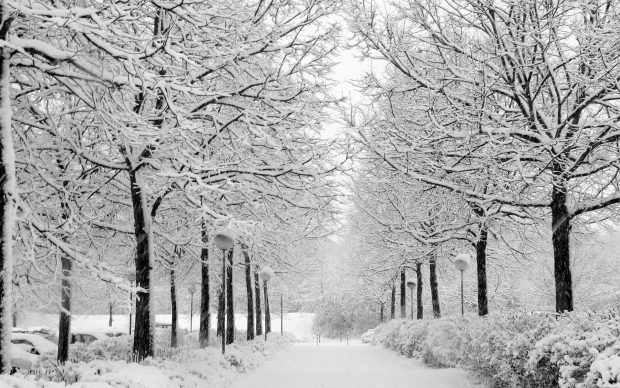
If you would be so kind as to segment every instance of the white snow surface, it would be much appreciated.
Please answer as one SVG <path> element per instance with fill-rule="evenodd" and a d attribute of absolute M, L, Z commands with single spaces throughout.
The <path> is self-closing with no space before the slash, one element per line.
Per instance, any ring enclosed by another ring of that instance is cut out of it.
<path fill-rule="evenodd" d="M 86 330 L 91 331 L 99 330 L 103 331 L 111 329 L 127 332 L 129 319 L 128 315 L 113 315 L 113 323 L 112 327 L 108 327 L 109 319 L 109 315 L 73 315 L 71 326 L 73 332 L 82 331 Z M 312 325 L 314 317 L 314 313 L 285 313 L 283 323 L 285 332 L 290 334 L 300 341 L 307 341 L 313 339 Z M 42 314 L 34 312 L 24 312 L 18 322 L 21 327 L 44 327 L 56 330 L 58 323 L 58 314 Z M 240 331 L 245 331 L 247 323 L 245 314 L 235 314 L 235 328 Z M 273 333 L 280 333 L 280 317 L 278 312 L 272 312 L 271 317 L 271 325 Z M 190 327 L 188 314 L 179 314 L 178 323 L 180 330 L 189 330 Z M 157 314 L 155 319 L 157 323 L 171 323 L 172 317 L 170 314 Z M 194 314 L 192 321 L 192 326 L 194 332 L 198 331 L 199 325 L 199 314 Z M 211 327 L 215 328 L 217 324 L 217 318 L 216 314 L 212 314 L 211 319 Z"/>
<path fill-rule="evenodd" d="M 406 358 L 386 349 L 356 342 L 347 345 L 343 342 L 323 342 L 318 346 L 314 343 L 299 343 L 276 354 L 272 361 L 254 371 L 239 377 L 233 384 L 233 388 L 346 388 L 350 387 L 361 388 L 483 388 L 469 380 L 465 371 L 457 369 L 436 369 L 427 367 L 419 360 Z"/>

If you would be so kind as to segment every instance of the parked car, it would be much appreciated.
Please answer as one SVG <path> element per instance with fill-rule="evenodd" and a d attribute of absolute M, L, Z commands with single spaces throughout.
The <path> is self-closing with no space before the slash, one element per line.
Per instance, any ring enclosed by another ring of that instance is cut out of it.
<path fill-rule="evenodd" d="M 12 333 L 11 338 L 11 343 L 16 346 L 11 347 L 14 348 L 18 347 L 27 352 L 36 355 L 40 355 L 46 353 L 57 353 L 57 345 L 41 336 L 35 334 L 27 333 Z"/>
<path fill-rule="evenodd" d="M 108 337 L 119 337 L 125 335 L 127 335 L 127 333 L 121 330 L 110 329 L 106 329 L 101 331 Z"/>
<path fill-rule="evenodd" d="M 71 343 L 80 343 L 89 344 L 96 341 L 100 340 L 104 340 L 110 337 L 103 332 L 91 331 L 74 331 L 71 336 Z"/>
<path fill-rule="evenodd" d="M 369 343 L 373 340 L 375 333 L 375 328 L 367 330 L 365 333 L 362 334 L 361 339 L 363 343 Z"/>
<path fill-rule="evenodd" d="M 58 338 L 55 331 L 51 329 L 43 327 L 30 327 L 32 328 L 28 328 L 27 332 L 33 334 L 35 334 L 41 336 L 51 342 L 55 344 L 58 344 Z"/>
<path fill-rule="evenodd" d="M 11 346 L 10 357 L 11 357 L 12 373 L 18 372 L 22 373 L 27 374 L 31 371 L 35 370 L 40 358 L 40 356 L 34 354 L 25 350 L 24 350 L 22 346 L 16 345 L 18 346 Z"/>

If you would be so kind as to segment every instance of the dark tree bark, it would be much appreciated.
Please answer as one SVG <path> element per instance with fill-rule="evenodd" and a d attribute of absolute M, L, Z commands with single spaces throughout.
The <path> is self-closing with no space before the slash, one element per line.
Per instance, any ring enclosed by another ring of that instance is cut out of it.
<path fill-rule="evenodd" d="M 380 321 L 381 323 L 384 322 L 385 318 L 384 317 L 384 307 L 385 303 L 383 302 L 381 302 L 380 305 Z"/>
<path fill-rule="evenodd" d="M 391 290 L 391 302 L 390 319 L 395 319 L 395 311 L 396 291 L 396 287 L 393 285 L 390 286 Z"/>
<path fill-rule="evenodd" d="M 152 269 L 150 244 L 152 236 L 149 230 L 150 226 L 149 213 L 145 211 L 146 209 L 145 197 L 141 187 L 137 180 L 137 171 L 132 168 L 129 172 L 131 196 L 132 200 L 134 216 L 134 230 L 137 243 L 137 253 L 135 262 L 136 270 L 136 285 L 146 291 L 138 291 L 136 296 L 135 315 L 134 340 L 133 351 L 135 360 L 140 361 L 146 358 L 154 355 L 153 340 L 153 332 L 151 318 L 151 292 L 150 277 Z"/>
<path fill-rule="evenodd" d="M 134 216 L 134 231 L 137 243 L 135 264 L 136 268 L 136 286 L 144 290 L 136 293 L 135 320 L 133 351 L 134 360 L 139 361 L 154 355 L 154 324 L 151 320 L 151 306 L 153 290 L 150 283 L 151 273 L 153 269 L 153 258 L 151 221 L 154 217 L 161 200 L 153 206 L 152 213 L 147 212 L 147 205 L 145 196 L 138 178 L 138 171 L 141 160 L 152 158 L 155 148 L 154 144 L 149 144 L 142 151 L 138 159 L 138 163 L 134 163 L 130 154 L 123 144 L 119 148 L 124 157 L 129 170 L 130 190 Z M 162 8 L 158 8 L 157 14 L 154 19 L 154 37 L 159 37 L 166 28 L 165 23 L 165 15 L 166 11 Z M 165 108 L 166 102 L 162 90 L 158 89 L 154 108 L 155 112 L 162 112 Z M 145 93 L 140 93 L 135 98 L 134 112 L 140 115 L 147 98 Z M 154 125 L 161 128 L 164 120 L 161 116 L 153 121 Z M 159 69 L 160 76 L 166 74 L 166 69 Z"/>
<path fill-rule="evenodd" d="M 17 321 L 18 317 L 17 316 L 17 312 L 14 306 L 12 314 L 12 325 L 13 327 L 17 327 L 18 322 Z"/>
<path fill-rule="evenodd" d="M 260 292 L 260 287 L 259 274 L 256 268 L 254 273 L 255 295 L 256 319 L 256 335 L 259 336 L 263 334 L 262 327 L 261 301 Z"/>
<path fill-rule="evenodd" d="M 400 279 L 400 311 L 401 319 L 406 319 L 407 314 L 406 307 L 406 277 L 405 268 L 401 268 Z"/>
<path fill-rule="evenodd" d="M 109 327 L 112 327 L 113 323 L 113 303 L 111 300 L 109 303 Z"/>
<path fill-rule="evenodd" d="M 247 297 L 247 315 L 246 340 L 254 340 L 254 305 L 252 289 L 252 278 L 250 257 L 247 246 L 242 246 L 243 253 L 245 261 L 245 274 Z"/>
<path fill-rule="evenodd" d="M 15 153 L 12 137 L 11 119 L 10 74 L 10 54 L 12 50 L 7 47 L 0 47 L 0 113 L 0 164 L 0 296 L 0 317 L 7 317 L 11 315 L 12 299 L 11 293 L 13 270 L 13 235 L 16 192 Z M 0 319 L 0 350 L 0 373 L 10 373 L 10 358 L 11 334 L 12 330 L 7 319 Z M 5 7 L 4 2 L 0 0 L 0 39 L 7 41 L 10 24 L 13 19 Z"/>
<path fill-rule="evenodd" d="M 71 259 L 63 255 L 61 258 L 62 276 L 61 285 L 61 308 L 59 322 L 59 333 L 58 340 L 57 361 L 63 365 L 68 359 L 71 319 L 71 283 L 72 261 Z"/>
<path fill-rule="evenodd" d="M 226 343 L 230 344 L 234 343 L 235 337 L 235 323 L 234 310 L 233 275 L 233 256 L 234 252 L 233 249 L 227 250 L 228 266 L 227 264 L 226 279 L 227 283 L 226 290 L 227 307 L 226 338 Z"/>
<path fill-rule="evenodd" d="M 271 321 L 270 310 L 268 292 L 268 286 L 267 281 L 263 281 L 264 288 L 264 292 L 265 314 L 265 333 L 270 333 L 271 331 Z"/>
<path fill-rule="evenodd" d="M 417 319 L 423 319 L 423 305 L 422 296 L 423 291 L 422 268 L 422 263 L 416 263 L 417 291 Z"/>
<path fill-rule="evenodd" d="M 61 294 L 59 324 L 59 335 L 57 353 L 57 360 L 61 365 L 67 361 L 70 341 L 71 323 L 71 288 L 72 262 L 71 258 L 63 254 L 61 257 L 61 268 L 62 272 L 61 287 Z M 61 202 L 61 217 L 65 223 L 69 218 L 70 214 L 69 205 L 67 199 L 63 198 Z M 67 165 L 62 160 L 57 160 L 58 169 L 62 172 L 66 172 Z M 62 180 L 63 188 L 66 190 L 69 184 L 69 180 Z M 63 242 L 67 243 L 67 236 L 62 237 Z"/>
<path fill-rule="evenodd" d="M 486 256 L 488 232 L 487 225 L 483 223 L 480 225 L 479 238 L 476 244 L 477 279 L 478 285 L 478 312 L 479 316 L 484 316 L 488 314 L 487 278 L 486 261 Z"/>
<path fill-rule="evenodd" d="M 436 268 L 436 257 L 433 257 L 429 262 L 430 280 L 431 294 L 433 313 L 434 318 L 440 318 L 441 314 L 439 298 L 437 277 Z"/>
<path fill-rule="evenodd" d="M 224 297 L 222 288 L 220 287 L 218 295 L 218 305 L 217 326 L 217 330 L 216 334 L 220 337 L 223 336 L 224 332 L 225 319 L 224 312 Z"/>
<path fill-rule="evenodd" d="M 170 345 L 173 349 L 177 347 L 177 319 L 178 319 L 176 291 L 175 276 L 175 271 L 173 267 L 170 271 L 170 286 L 171 308 L 171 315 L 172 313 L 171 322 L 171 340 Z M 179 253 L 180 256 L 180 250 Z"/>
<path fill-rule="evenodd" d="M 210 285 L 208 261 L 209 257 L 208 244 L 208 236 L 205 223 L 203 221 L 201 234 L 202 239 L 201 258 L 201 299 L 200 316 L 199 339 L 200 347 L 204 348 L 209 345 L 210 325 L 211 325 L 210 318 Z"/>
<path fill-rule="evenodd" d="M 551 207 L 552 219 L 552 236 L 554 255 L 554 267 L 556 298 L 556 312 L 560 313 L 573 310 L 572 277 L 570 265 L 570 231 L 571 227 L 568 209 L 566 204 L 567 198 L 566 188 L 558 184 L 553 186 Z"/>

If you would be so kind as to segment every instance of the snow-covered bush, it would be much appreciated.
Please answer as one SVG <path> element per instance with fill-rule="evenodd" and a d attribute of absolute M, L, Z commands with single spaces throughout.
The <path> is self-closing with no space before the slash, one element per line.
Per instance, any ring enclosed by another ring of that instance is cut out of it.
<path fill-rule="evenodd" d="M 620 387 L 620 342 L 616 342 L 613 346 L 607 349 L 596 357 L 590 368 L 585 381 L 584 386 L 601 387 Z"/>
<path fill-rule="evenodd" d="M 620 387 L 620 319 L 615 315 L 574 313 L 561 316 L 513 313 L 489 317 L 451 318 L 423 321 L 393 320 L 377 327 L 374 341 L 409 357 L 419 357 L 427 364 L 438 367 L 455 366 L 468 369 L 495 387 L 534 388 L 556 387 L 573 388 Z"/>
<path fill-rule="evenodd" d="M 90 344 L 78 343 L 71 344 L 69 348 L 69 360 L 74 363 L 79 362 L 89 362 L 95 360 L 116 360 L 131 361 L 133 349 L 133 336 L 121 336 L 119 337 L 112 337 L 108 339 L 100 341 L 96 341 Z"/>
<path fill-rule="evenodd" d="M 12 377 L 0 375 L 0 386 L 6 385 L 19 388 L 54 388 L 59 387 L 96 388 L 148 388 L 168 387 L 172 388 L 227 387 L 235 375 L 253 370 L 271 357 L 274 352 L 289 345 L 295 339 L 288 335 L 283 336 L 272 334 L 266 343 L 262 337 L 251 341 L 241 341 L 227 347 L 226 355 L 222 355 L 219 347 L 198 348 L 197 343 L 192 340 L 192 335 L 185 338 L 183 347 L 171 349 L 158 341 L 160 347 L 155 358 L 148 358 L 139 363 L 131 362 L 132 337 L 119 337 L 93 343 L 88 346 L 83 345 L 71 346 L 71 356 L 80 359 L 76 362 L 73 358 L 64 365 L 59 365 L 52 360 L 47 360 L 44 371 L 37 376 L 32 375 Z"/>

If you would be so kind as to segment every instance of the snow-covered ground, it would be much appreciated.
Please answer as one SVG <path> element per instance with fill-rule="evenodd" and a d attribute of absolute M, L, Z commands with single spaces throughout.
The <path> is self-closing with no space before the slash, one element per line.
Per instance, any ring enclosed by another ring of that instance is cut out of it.
<path fill-rule="evenodd" d="M 314 343 L 305 343 L 297 344 L 276 354 L 272 361 L 248 374 L 242 375 L 233 383 L 233 388 L 344 388 L 348 387 L 363 388 L 467 388 L 482 387 L 471 382 L 465 371 L 454 369 L 436 369 L 427 367 L 419 360 L 405 358 L 383 348 L 362 344 L 357 340 L 347 346 L 345 342 L 323 342 L 318 346 Z"/>
<path fill-rule="evenodd" d="M 311 340 L 314 336 L 312 332 L 312 323 L 315 315 L 311 313 L 285 313 L 283 321 L 284 331 L 294 336 L 301 341 Z M 109 315 L 74 315 L 72 321 L 72 331 L 82 331 L 103 330 L 109 328 Z M 58 315 L 52 314 L 42 314 L 31 312 L 23 313 L 18 321 L 18 326 L 23 328 L 36 327 L 43 327 L 56 328 L 58 324 Z M 129 315 L 113 315 L 112 329 L 121 330 L 127 332 L 129 325 Z M 237 330 L 245 331 L 247 319 L 245 314 L 235 314 L 235 326 Z M 189 314 L 180 314 L 178 320 L 179 330 L 190 330 L 190 325 Z M 280 333 L 280 314 L 271 314 L 272 333 Z M 156 317 L 156 323 L 171 323 L 171 314 L 158 314 Z M 199 327 L 199 315 L 195 314 L 192 320 L 192 327 L 193 331 L 197 331 Z M 217 323 L 217 318 L 214 314 L 212 317 L 212 327 L 215 328 Z"/>

